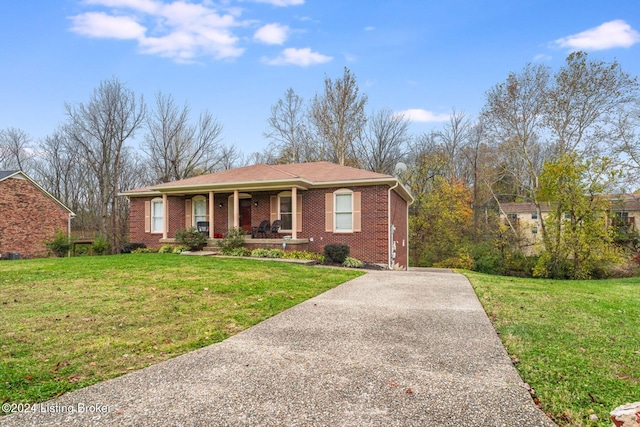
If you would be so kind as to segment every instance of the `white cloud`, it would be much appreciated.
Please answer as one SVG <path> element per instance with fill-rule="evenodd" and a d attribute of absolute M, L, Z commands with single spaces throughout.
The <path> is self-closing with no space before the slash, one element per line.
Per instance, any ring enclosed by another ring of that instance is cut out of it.
<path fill-rule="evenodd" d="M 359 59 L 358 58 L 356 55 L 349 53 L 344 53 L 343 55 L 346 62 L 355 62 Z"/>
<path fill-rule="evenodd" d="M 291 6 L 300 5 L 304 4 L 304 0 L 254 0 L 255 2 L 260 3 L 265 3 L 270 4 L 275 6 L 284 7 Z"/>
<path fill-rule="evenodd" d="M 403 118 L 412 122 L 420 122 L 424 123 L 439 122 L 444 122 L 450 120 L 450 114 L 436 114 L 430 111 L 425 110 L 421 109 L 408 109 L 396 113 L 396 116 L 402 116 Z"/>
<path fill-rule="evenodd" d="M 153 0 L 85 0 L 85 4 L 113 8 L 110 12 L 90 12 L 70 17 L 73 22 L 71 30 L 83 36 L 123 39 L 137 39 L 141 53 L 154 54 L 174 59 L 179 62 L 191 62 L 199 56 L 209 56 L 217 59 L 234 58 L 242 55 L 244 49 L 238 47 L 239 39 L 231 30 L 242 25 L 232 13 L 220 13 L 208 0 L 201 3 L 188 3 L 182 0 L 165 3 Z"/>
<path fill-rule="evenodd" d="M 283 44 L 286 40 L 288 36 L 289 31 L 289 27 L 284 25 L 276 24 L 268 24 L 263 26 L 256 31 L 254 35 L 254 39 L 260 42 L 267 44 L 274 44 L 278 45 Z"/>
<path fill-rule="evenodd" d="M 144 37 L 146 29 L 131 17 L 125 16 L 113 16 L 100 12 L 95 13 L 86 13 L 72 17 L 73 24 L 71 30 L 79 34 L 91 37 L 102 38 L 131 39 L 136 39 Z"/>
<path fill-rule="evenodd" d="M 534 57 L 533 61 L 536 62 L 551 61 L 552 59 L 552 57 L 546 54 L 539 54 Z"/>
<path fill-rule="evenodd" d="M 602 24 L 597 27 L 592 28 L 579 33 L 558 39 L 553 43 L 557 46 L 574 50 L 602 50 L 619 47 L 630 47 L 640 41 L 640 33 L 634 29 L 623 20 L 614 20 Z"/>
<path fill-rule="evenodd" d="M 161 2 L 150 0 L 85 0 L 85 3 L 91 5 L 97 5 L 109 7 L 114 8 L 126 8 L 135 10 L 147 13 L 154 13 L 162 6 Z"/>
<path fill-rule="evenodd" d="M 324 63 L 331 61 L 333 58 L 329 56 L 323 55 L 317 52 L 313 52 L 310 48 L 294 49 L 296 48 L 288 48 L 283 50 L 280 56 L 274 59 L 265 59 L 265 62 L 271 65 L 286 65 L 288 64 L 306 67 L 306 66 Z"/>

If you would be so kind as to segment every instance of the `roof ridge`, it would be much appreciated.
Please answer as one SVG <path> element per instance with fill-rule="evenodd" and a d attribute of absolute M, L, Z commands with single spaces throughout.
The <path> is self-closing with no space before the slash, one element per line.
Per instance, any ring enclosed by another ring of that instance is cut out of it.
<path fill-rule="evenodd" d="M 299 175 L 297 175 L 282 169 L 282 168 L 276 166 L 281 166 L 279 165 L 265 165 L 280 172 L 288 175 L 295 178 L 301 178 L 301 176 Z"/>

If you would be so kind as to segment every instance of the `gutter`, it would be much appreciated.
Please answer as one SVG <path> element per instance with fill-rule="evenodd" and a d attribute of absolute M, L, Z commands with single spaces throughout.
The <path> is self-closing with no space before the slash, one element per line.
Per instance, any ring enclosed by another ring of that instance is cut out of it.
<path fill-rule="evenodd" d="M 391 222 L 391 191 L 395 189 L 399 185 L 399 181 L 397 179 L 396 182 L 393 186 L 388 189 L 388 224 L 389 228 L 388 235 L 388 269 L 393 270 L 395 256 L 395 252 L 393 250 L 395 226 Z"/>

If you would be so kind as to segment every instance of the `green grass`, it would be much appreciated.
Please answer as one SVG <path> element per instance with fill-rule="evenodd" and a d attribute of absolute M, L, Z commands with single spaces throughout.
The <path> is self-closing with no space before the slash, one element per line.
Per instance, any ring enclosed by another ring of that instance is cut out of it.
<path fill-rule="evenodd" d="M 188 257 L 170 254 L 140 254 L 113 256 L 0 262 L 0 400 L 12 403 L 33 403 L 43 401 L 59 395 L 223 340 L 284 310 L 361 274 L 353 271 L 317 268 L 293 264 L 253 260 L 204 257 Z"/>
<path fill-rule="evenodd" d="M 467 272 L 466 273 L 487 313 L 492 320 L 503 342 L 523 379 L 533 387 L 541 408 L 561 426 L 610 426 L 609 412 L 619 405 L 640 400 L 640 278 L 593 281 L 561 281 L 500 277 Z M 590 415 L 596 415 L 599 420 L 590 420 Z"/>

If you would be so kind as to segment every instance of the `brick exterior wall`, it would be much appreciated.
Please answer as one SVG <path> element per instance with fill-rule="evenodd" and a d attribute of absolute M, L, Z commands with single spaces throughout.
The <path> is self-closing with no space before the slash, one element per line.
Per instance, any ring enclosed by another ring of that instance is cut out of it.
<path fill-rule="evenodd" d="M 45 245 L 45 240 L 51 239 L 57 230 L 67 231 L 68 225 L 69 212 L 26 179 L 14 178 L 9 178 L 0 182 L 0 252 L 4 258 L 8 252 L 18 252 L 22 258 L 42 257 L 48 256 L 49 252 Z"/>
<path fill-rule="evenodd" d="M 403 199 L 395 192 L 391 190 L 391 224 L 395 226 L 394 239 L 396 251 L 396 256 L 394 262 L 394 268 L 406 269 L 408 265 L 408 231 L 407 202 Z"/>
<path fill-rule="evenodd" d="M 325 245 L 332 243 L 348 244 L 350 248 L 351 256 L 366 262 L 388 265 L 389 247 L 388 236 L 389 230 L 388 185 L 375 185 L 377 186 L 345 187 L 314 189 L 305 191 L 299 190 L 297 194 L 302 196 L 302 230 L 296 234 L 299 239 L 309 239 L 308 251 L 323 253 Z M 361 217 L 362 231 L 350 233 L 325 232 L 325 194 L 344 188 L 361 193 Z M 130 242 L 143 242 L 149 247 L 159 247 L 162 234 L 145 233 L 144 201 L 152 201 L 152 197 L 131 197 Z M 397 254 L 395 262 L 406 268 L 407 239 L 406 232 L 406 202 L 392 190 L 392 217 L 397 230 L 395 235 Z M 264 220 L 270 220 L 270 196 L 278 195 L 280 191 L 251 192 L 251 224 L 256 227 Z M 169 222 L 168 237 L 173 239 L 176 230 L 185 228 L 185 199 L 194 197 L 198 194 L 186 196 L 169 196 Z M 214 234 L 224 234 L 233 225 L 228 221 L 229 197 L 233 193 L 215 193 L 214 198 Z M 291 233 L 282 233 L 274 237 L 283 237 Z M 208 193 L 200 194 L 208 198 Z"/>
<path fill-rule="evenodd" d="M 387 186 L 368 186 L 364 187 L 342 187 L 309 190 L 303 193 L 303 230 L 297 237 L 313 239 L 309 244 L 309 250 L 314 252 L 323 253 L 325 245 L 335 243 L 348 245 L 350 249 L 350 256 L 369 263 L 388 264 L 388 241 Z M 346 188 L 353 191 L 361 192 L 361 211 L 362 231 L 350 233 L 334 233 L 325 231 L 325 194 L 333 192 L 342 188 Z"/>

